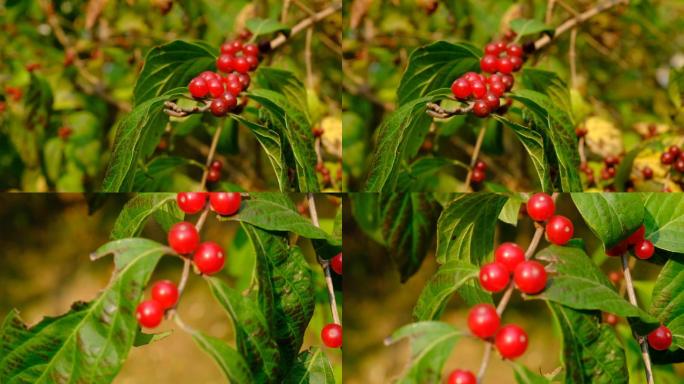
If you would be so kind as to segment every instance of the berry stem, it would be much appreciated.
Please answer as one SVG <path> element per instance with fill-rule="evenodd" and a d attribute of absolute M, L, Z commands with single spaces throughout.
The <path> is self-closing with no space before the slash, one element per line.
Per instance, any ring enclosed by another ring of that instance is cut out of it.
<path fill-rule="evenodd" d="M 485 136 L 487 124 L 483 123 L 479 131 L 478 135 L 473 152 L 470 159 L 469 168 L 465 181 L 465 192 L 471 192 L 471 185 L 472 172 L 475 165 L 478 159 L 482 144 Z"/>
<path fill-rule="evenodd" d="M 210 106 L 211 102 L 206 100 L 203 105 L 199 105 L 191 107 L 182 107 L 178 105 L 172 101 L 166 101 L 164 104 L 164 111 L 167 115 L 177 117 L 184 117 L 196 113 L 202 113 L 208 110 Z"/>
<path fill-rule="evenodd" d="M 470 101 L 464 106 L 460 106 L 453 109 L 446 109 L 442 107 L 436 103 L 427 103 L 427 113 L 431 116 L 435 118 L 446 119 L 453 116 L 466 114 L 472 110 L 474 105 L 474 101 Z"/>
<path fill-rule="evenodd" d="M 320 21 L 342 9 L 342 3 L 341 2 L 332 5 L 301 21 L 294 26 L 288 36 L 281 34 L 269 42 L 270 50 L 274 50 L 286 43 L 288 40 L 302 31 L 312 26 L 316 23 Z"/>
<path fill-rule="evenodd" d="M 317 260 L 323 270 L 327 287 L 331 310 L 333 318 L 335 324 L 341 324 L 338 312 L 332 279 L 328 260 L 323 259 L 317 255 Z M 308 203 L 309 211 L 312 222 L 315 226 L 320 228 L 315 201 L 313 193 L 308 193 Z"/>
<path fill-rule="evenodd" d="M 213 136 L 208 155 L 205 163 L 205 167 L 203 173 L 200 188 L 200 192 L 206 190 L 206 186 L 207 178 L 209 171 L 211 163 L 213 162 L 217 146 L 221 133 L 223 125 L 223 121 L 220 121 Z"/>
<path fill-rule="evenodd" d="M 653 384 L 654 382 L 651 362 L 649 352 L 648 344 L 645 337 L 640 336 L 635 332 L 632 333 L 640 345 L 642 357 L 644 362 L 646 378 L 648 384 Z M 628 256 L 625 252 L 621 257 L 624 280 L 627 288 L 627 292 L 630 303 L 636 307 L 638 307 L 637 300 L 631 276 L 628 259 Z"/>

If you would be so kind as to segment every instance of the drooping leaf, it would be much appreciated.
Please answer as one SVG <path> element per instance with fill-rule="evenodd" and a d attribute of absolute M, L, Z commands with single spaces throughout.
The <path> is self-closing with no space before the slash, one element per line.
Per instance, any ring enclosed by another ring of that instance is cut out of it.
<path fill-rule="evenodd" d="M 511 195 L 508 199 L 501 211 L 499 215 L 498 219 L 503 222 L 517 227 L 518 217 L 520 214 L 520 209 L 523 202 L 522 198 L 517 195 Z"/>
<path fill-rule="evenodd" d="M 514 19 L 509 24 L 510 28 L 515 32 L 518 37 L 521 37 L 529 35 L 536 34 L 542 32 L 549 32 L 553 33 L 554 29 L 548 26 L 541 21 L 532 19 Z"/>
<path fill-rule="evenodd" d="M 281 139 L 278 133 L 265 126 L 248 120 L 239 115 L 230 114 L 230 116 L 247 128 L 251 130 L 257 140 L 268 157 L 278 181 L 280 191 L 286 191 L 288 187 L 287 176 L 287 170 L 285 166 L 285 161 L 283 153 Z"/>
<path fill-rule="evenodd" d="M 175 223 L 183 220 L 184 214 L 176 204 L 176 193 L 144 193 L 138 194 L 128 201 L 119 214 L 110 235 L 112 239 L 120 239 L 139 235 L 148 219 L 154 215 L 155 218 L 165 230 Z"/>
<path fill-rule="evenodd" d="M 284 95 L 288 102 L 294 106 L 299 111 L 306 115 L 309 120 L 311 119 L 307 99 L 307 92 L 305 87 L 301 80 L 292 72 L 280 69 L 267 67 L 260 67 L 256 75 L 256 82 L 260 88 L 267 89 L 278 93 Z"/>
<path fill-rule="evenodd" d="M 313 347 L 308 350 L 303 352 L 299 355 L 297 360 L 290 370 L 284 382 L 294 384 L 334 384 L 335 382 L 332 367 L 328 359 L 321 349 Z"/>
<path fill-rule="evenodd" d="M 673 335 L 673 345 L 678 348 L 684 348 L 684 263 L 680 260 L 674 258 L 667 261 L 661 270 L 654 287 L 649 312 L 669 328 Z"/>
<path fill-rule="evenodd" d="M 684 253 L 684 194 L 676 193 L 652 193 L 647 196 L 645 204 L 646 213 L 645 222 L 647 237 L 656 247 L 668 251 L 678 253 Z"/>
<path fill-rule="evenodd" d="M 644 218 L 643 201 L 638 194 L 627 193 L 623 194 L 615 193 L 574 193 L 571 195 L 574 203 L 585 222 L 596 236 L 602 241 L 606 249 L 611 248 L 632 234 L 642 225 Z"/>
<path fill-rule="evenodd" d="M 247 384 L 254 383 L 254 379 L 249 366 L 243 357 L 234 349 L 222 340 L 212 337 L 201 332 L 194 332 L 192 335 L 193 339 L 201 349 L 211 356 L 218 365 L 230 383 L 239 384 Z"/>
<path fill-rule="evenodd" d="M 479 268 L 465 261 L 454 259 L 441 266 L 423 289 L 414 308 L 413 313 L 414 317 L 419 321 L 434 320 L 438 320 L 452 295 L 465 283 L 469 280 L 477 278 L 479 272 Z"/>
<path fill-rule="evenodd" d="M 257 37 L 281 31 L 289 35 L 290 28 L 274 19 L 269 19 L 253 18 L 246 21 L 245 26 L 247 27 L 254 37 Z"/>
<path fill-rule="evenodd" d="M 171 335 L 173 332 L 172 330 L 156 333 L 143 333 L 141 329 L 139 329 L 135 336 L 133 346 L 136 347 L 141 347 L 164 339 Z"/>

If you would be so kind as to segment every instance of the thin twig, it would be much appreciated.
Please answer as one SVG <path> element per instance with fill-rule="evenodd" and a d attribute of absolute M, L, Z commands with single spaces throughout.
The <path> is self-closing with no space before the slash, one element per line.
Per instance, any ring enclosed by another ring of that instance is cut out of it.
<path fill-rule="evenodd" d="M 427 103 L 426 108 L 429 115 L 435 118 L 446 119 L 457 115 L 461 115 L 466 114 L 472 110 L 475 103 L 471 101 L 467 103 L 463 106 L 459 106 L 453 109 L 445 109 L 440 105 L 436 103 Z"/>
<path fill-rule="evenodd" d="M 480 129 L 475 145 L 473 152 L 472 152 L 468 171 L 465 182 L 465 192 L 471 191 L 471 183 L 472 173 L 475 165 L 479 156 L 480 150 L 485 136 L 487 124 L 483 123 Z"/>
<path fill-rule="evenodd" d="M 171 116 L 178 117 L 184 117 L 193 114 L 198 113 L 202 113 L 208 110 L 210 106 L 210 101 L 205 101 L 203 105 L 198 105 L 190 107 L 182 107 L 172 101 L 166 101 L 164 104 L 165 109 L 164 110 L 165 113 Z"/>
<path fill-rule="evenodd" d="M 577 28 L 573 28 L 570 35 L 570 42 L 568 54 L 569 62 L 570 66 L 571 84 L 572 88 L 577 88 L 577 81 L 576 58 L 576 48 Z"/>
<path fill-rule="evenodd" d="M 206 186 L 207 178 L 210 168 L 211 164 L 213 161 L 216 150 L 223 126 L 222 122 L 220 122 L 214 134 L 207 157 L 201 181 L 200 191 L 206 191 Z"/>
<path fill-rule="evenodd" d="M 555 5 L 555 0 L 547 0 L 547 5 L 545 17 L 545 23 L 548 25 L 552 21 L 554 5 Z"/>
<path fill-rule="evenodd" d="M 342 9 L 342 3 L 337 3 L 301 21 L 292 28 L 290 34 L 287 36 L 282 34 L 270 41 L 269 45 L 271 50 L 274 50 L 286 43 L 289 39 L 318 22 Z"/>

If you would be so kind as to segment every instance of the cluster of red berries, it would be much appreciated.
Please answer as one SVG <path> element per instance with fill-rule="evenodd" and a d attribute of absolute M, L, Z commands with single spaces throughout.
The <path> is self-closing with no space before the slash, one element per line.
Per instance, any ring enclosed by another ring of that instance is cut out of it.
<path fill-rule="evenodd" d="M 247 72 L 255 70 L 259 64 L 259 47 L 254 44 L 244 44 L 240 40 L 224 43 L 221 47 L 221 54 L 218 58 L 216 64 L 217 69 L 226 74 L 225 78 L 218 73 L 207 71 L 192 79 L 187 88 L 195 99 L 203 99 L 209 97 L 213 98 L 209 107 L 212 114 L 219 117 L 224 116 L 238 106 L 238 95 L 250 85 L 251 79 Z"/>
<path fill-rule="evenodd" d="M 620 256 L 627 252 L 631 249 L 632 253 L 638 258 L 643 260 L 650 259 L 654 254 L 655 249 L 653 243 L 645 238 L 645 226 L 643 225 L 627 238 L 615 246 L 607 250 L 606 253 L 609 256 Z"/>
<path fill-rule="evenodd" d="M 221 172 L 223 165 L 220 160 L 216 160 L 212 161 L 207 172 L 207 176 L 206 178 L 208 182 L 214 183 L 219 181 L 221 176 Z"/>
<path fill-rule="evenodd" d="M 325 345 L 330 348 L 339 348 L 342 344 L 342 325 L 335 323 L 330 323 L 323 327 L 321 334 L 321 338 L 324 344 Z M 332 270 L 339 275 L 343 275 L 342 259 L 343 255 L 342 251 L 329 260 L 329 265 Z"/>
<path fill-rule="evenodd" d="M 671 166 L 671 168 L 680 173 L 684 173 L 684 151 L 681 150 L 681 148 L 675 145 L 671 145 L 666 151 L 661 154 L 661 163 L 664 165 Z"/>
<path fill-rule="evenodd" d="M 157 281 L 152 287 L 151 292 L 151 299 L 141 302 L 136 309 L 136 317 L 138 322 L 142 327 L 149 328 L 155 328 L 161 323 L 165 311 L 174 307 L 178 301 L 179 293 L 177 286 L 172 282 L 168 280 Z"/>
<path fill-rule="evenodd" d="M 487 164 L 484 161 L 478 160 L 473 168 L 471 172 L 471 182 L 474 184 L 478 184 L 484 181 L 486 177 Z"/>
<path fill-rule="evenodd" d="M 490 43 L 485 46 L 485 54 L 479 63 L 481 71 L 492 75 L 487 76 L 473 72 L 468 72 L 453 82 L 451 88 L 452 92 L 457 99 L 462 100 L 474 99 L 472 110 L 477 117 L 485 117 L 501 108 L 500 98 L 511 89 L 514 83 L 514 79 L 511 73 L 519 70 L 523 63 L 523 48 L 517 44 L 507 44 L 503 42 L 496 43 Z M 509 105 L 511 100 L 507 99 L 503 109 Z"/>

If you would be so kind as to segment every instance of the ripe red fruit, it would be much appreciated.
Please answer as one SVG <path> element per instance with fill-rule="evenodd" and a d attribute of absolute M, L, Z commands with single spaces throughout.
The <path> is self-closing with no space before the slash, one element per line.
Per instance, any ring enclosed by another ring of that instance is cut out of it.
<path fill-rule="evenodd" d="M 217 98 L 221 96 L 224 92 L 224 87 L 222 81 L 219 79 L 212 79 L 207 82 L 208 90 L 209 88 L 209 93 L 215 98 Z"/>
<path fill-rule="evenodd" d="M 243 85 L 238 80 L 236 81 L 227 82 L 226 85 L 226 90 L 231 94 L 235 96 L 238 96 L 243 89 Z"/>
<path fill-rule="evenodd" d="M 157 282 L 153 285 L 151 289 L 151 293 L 152 299 L 160 304 L 164 309 L 168 309 L 173 307 L 177 303 L 179 295 L 178 289 L 176 285 L 172 282 L 168 280 L 162 280 Z"/>
<path fill-rule="evenodd" d="M 251 82 L 251 77 L 247 74 L 238 74 L 239 81 L 243 86 L 243 90 L 248 88 Z"/>
<path fill-rule="evenodd" d="M 495 262 L 482 265 L 479 274 L 480 285 L 486 290 L 490 292 L 499 292 L 506 288 L 510 281 L 510 274 L 507 268 L 504 264 Z"/>
<path fill-rule="evenodd" d="M 515 243 L 507 242 L 503 243 L 497 247 L 494 254 L 495 258 L 495 261 L 502 264 L 508 269 L 509 273 L 513 273 L 518 265 L 525 260 L 524 250 L 520 246 Z"/>
<path fill-rule="evenodd" d="M 649 180 L 652 179 L 654 174 L 652 169 L 649 167 L 647 166 L 642 169 L 642 175 L 645 180 Z"/>
<path fill-rule="evenodd" d="M 449 376 L 447 380 L 447 384 L 476 384 L 477 380 L 474 374 L 470 371 L 457 369 L 452 372 Z"/>
<path fill-rule="evenodd" d="M 479 99 L 481 100 L 476 100 L 473 105 L 473 109 L 472 110 L 475 115 L 479 117 L 486 117 L 489 115 L 490 109 L 487 102 L 484 100 Z"/>
<path fill-rule="evenodd" d="M 468 327 L 473 334 L 481 338 L 488 338 L 494 335 L 498 329 L 500 324 L 500 318 L 496 311 L 496 308 L 490 304 L 476 304 L 470 311 L 468 317 Z"/>
<path fill-rule="evenodd" d="M 502 327 L 497 333 L 495 339 L 495 345 L 502 357 L 509 359 L 514 359 L 522 355 L 526 350 L 528 343 L 528 337 L 525 331 L 517 325 L 510 324 Z"/>
<path fill-rule="evenodd" d="M 213 115 L 218 117 L 222 117 L 226 115 L 227 114 L 229 109 L 228 105 L 223 97 L 218 97 L 214 99 L 213 99 L 210 105 L 210 110 Z"/>
<path fill-rule="evenodd" d="M 218 170 L 219 171 L 221 170 L 223 165 L 222 162 L 218 160 L 213 160 L 210 165 L 210 169 Z"/>
<path fill-rule="evenodd" d="M 237 40 L 236 40 L 231 43 L 232 45 L 232 50 L 233 48 L 235 52 L 239 52 L 243 50 L 243 44 L 241 41 Z"/>
<path fill-rule="evenodd" d="M 545 193 L 536 193 L 530 197 L 526 205 L 528 214 L 533 220 L 538 221 L 544 221 L 549 219 L 554 214 L 555 210 L 555 204 L 551 196 Z"/>
<path fill-rule="evenodd" d="M 193 256 L 193 262 L 197 268 L 202 274 L 209 275 L 215 274 L 221 270 L 225 263 L 225 254 L 222 248 L 214 242 L 209 241 L 200 244 L 195 252 Z"/>
<path fill-rule="evenodd" d="M 451 88 L 452 92 L 457 99 L 465 99 L 469 97 L 471 93 L 471 88 L 470 84 L 467 80 L 463 78 L 459 78 L 453 82 Z"/>
<path fill-rule="evenodd" d="M 232 44 L 232 42 L 227 42 L 221 45 L 221 53 L 224 54 L 233 54 L 237 53 L 240 49 Z"/>
<path fill-rule="evenodd" d="M 211 71 L 204 71 L 198 76 L 208 82 L 215 79 L 220 80 L 220 76 L 218 74 Z"/>
<path fill-rule="evenodd" d="M 529 260 L 521 263 L 515 268 L 514 279 L 515 283 L 519 290 L 528 294 L 536 294 L 544 290 L 547 280 L 547 275 L 543 265 L 533 260 Z"/>
<path fill-rule="evenodd" d="M 489 85 L 489 88 L 490 92 L 497 96 L 501 96 L 505 93 L 506 89 L 506 86 L 500 81 L 491 81 Z"/>
<path fill-rule="evenodd" d="M 645 227 L 643 224 L 625 240 L 626 244 L 630 245 L 634 245 L 638 243 L 644 239 L 645 233 Z"/>
<path fill-rule="evenodd" d="M 506 51 L 509 56 L 521 57 L 523 53 L 522 47 L 520 45 L 516 44 L 509 44 Z"/>
<path fill-rule="evenodd" d="M 488 55 L 483 56 L 481 60 L 480 61 L 480 67 L 483 72 L 493 73 L 497 71 L 497 57 L 494 55 L 486 54 Z"/>
<path fill-rule="evenodd" d="M 501 51 L 500 52 L 499 46 L 495 43 L 488 43 L 485 47 L 485 53 L 488 54 L 497 56 Z"/>
<path fill-rule="evenodd" d="M 233 215 L 239 211 L 241 203 L 241 197 L 240 193 L 236 192 L 214 192 L 210 194 L 210 202 L 212 209 L 220 215 L 227 216 Z"/>
<path fill-rule="evenodd" d="M 547 223 L 545 228 L 547 237 L 550 242 L 557 245 L 563 245 L 567 243 L 572 237 L 574 232 L 574 227 L 572 222 L 567 218 L 561 215 L 555 215 L 549 219 Z"/>
<path fill-rule="evenodd" d="M 259 52 L 259 47 L 255 44 L 245 44 L 243 48 L 243 52 L 245 55 L 252 56 L 258 56 Z"/>
<path fill-rule="evenodd" d="M 486 87 L 484 83 L 478 79 L 470 82 L 471 90 L 472 94 L 475 98 L 480 99 L 484 97 L 487 91 Z"/>
<path fill-rule="evenodd" d="M 205 97 L 209 93 L 209 89 L 207 84 L 205 80 L 200 77 L 196 77 L 189 83 L 188 87 L 189 91 L 193 97 L 197 98 L 201 98 Z"/>
<path fill-rule="evenodd" d="M 507 91 L 511 89 L 512 88 L 514 84 L 514 80 L 513 76 L 506 74 L 504 75 L 502 75 L 502 82 L 505 86 Z"/>
<path fill-rule="evenodd" d="M 173 225 L 169 230 L 167 238 L 169 246 L 176 252 L 180 254 L 188 254 L 193 252 L 197 247 L 199 243 L 199 234 L 194 225 L 188 222 L 180 222 Z"/>
<path fill-rule="evenodd" d="M 259 60 L 256 56 L 248 55 L 246 56 L 244 56 L 246 61 L 249 65 L 250 70 L 253 70 L 257 68 L 259 64 Z"/>
<path fill-rule="evenodd" d="M 225 103 L 227 108 L 227 111 L 230 111 L 234 109 L 237 105 L 238 101 L 236 96 L 230 92 L 225 92 L 221 97 Z"/>
<path fill-rule="evenodd" d="M 342 260 L 343 254 L 344 253 L 340 252 L 330 260 L 330 266 L 336 274 L 342 275 L 343 273 L 343 267 Z"/>
<path fill-rule="evenodd" d="M 683 159 L 680 157 L 674 164 L 673 166 L 676 171 L 682 173 L 684 173 L 684 159 Z"/>
<path fill-rule="evenodd" d="M 223 54 L 218 57 L 216 65 L 218 70 L 225 73 L 230 73 L 233 69 L 234 56 L 227 54 Z"/>
<path fill-rule="evenodd" d="M 472 72 L 467 72 L 461 77 L 469 82 L 478 81 L 482 80 L 480 79 L 480 75 L 476 73 L 471 71 Z"/>
<path fill-rule="evenodd" d="M 332 348 L 339 348 L 342 344 L 342 328 L 339 324 L 331 323 L 323 327 L 321 334 L 321 338 L 323 342 L 327 347 Z"/>
<path fill-rule="evenodd" d="M 236 57 L 234 61 L 233 62 L 233 66 L 236 71 L 240 73 L 247 73 L 250 69 L 250 65 L 249 63 L 244 56 L 242 57 Z"/>
<path fill-rule="evenodd" d="M 614 326 L 618 323 L 618 319 L 619 320 L 617 316 L 611 313 L 605 313 L 604 316 L 604 321 L 608 324 L 612 326 Z"/>
<path fill-rule="evenodd" d="M 659 351 L 666 350 L 669 348 L 672 342 L 672 333 L 666 326 L 662 325 L 647 335 L 647 339 L 650 346 L 652 348 Z"/>
<path fill-rule="evenodd" d="M 220 180 L 221 172 L 218 170 L 213 169 L 209 169 L 209 170 L 207 173 L 207 181 L 211 183 L 214 183 L 219 181 Z"/>
<path fill-rule="evenodd" d="M 497 61 L 497 67 L 498 71 L 504 74 L 510 74 L 513 70 L 513 64 L 509 58 L 507 57 L 502 57 L 504 58 L 499 58 Z"/>
<path fill-rule="evenodd" d="M 644 239 L 634 245 L 634 253 L 636 257 L 643 260 L 650 259 L 653 255 L 655 250 L 653 244 L 648 240 Z"/>
<path fill-rule="evenodd" d="M 681 152 L 681 150 L 678 146 L 674 145 L 670 145 L 672 146 L 668 147 L 667 151 L 673 155 L 675 157 L 679 156 Z"/>
<path fill-rule="evenodd" d="M 484 161 L 480 160 L 478 160 L 475 164 L 474 168 L 482 171 L 486 171 L 487 167 L 487 165 Z"/>
<path fill-rule="evenodd" d="M 487 105 L 490 111 L 491 110 L 496 110 L 499 106 L 500 104 L 499 97 L 494 94 L 495 93 L 489 92 L 488 92 L 483 99 Z"/>
<path fill-rule="evenodd" d="M 614 272 L 610 272 L 609 276 L 608 276 L 610 281 L 614 284 L 620 283 L 621 277 L 620 273 L 613 271 Z"/>
<path fill-rule="evenodd" d="M 486 177 L 486 175 L 485 171 L 478 169 L 474 169 L 471 174 L 471 182 L 476 184 L 482 182 Z"/>
<path fill-rule="evenodd" d="M 520 57 L 516 56 L 510 56 L 509 59 L 513 68 L 513 71 L 517 71 L 522 67 L 523 61 Z"/>
<path fill-rule="evenodd" d="M 664 165 L 669 165 L 673 163 L 675 159 L 675 155 L 674 157 L 670 152 L 663 152 L 661 156 L 661 163 Z"/>
<path fill-rule="evenodd" d="M 200 212 L 204 208 L 206 201 L 206 196 L 204 193 L 196 192 L 182 192 L 177 194 L 177 203 L 180 209 L 185 213 L 190 214 L 194 214 Z"/>
<path fill-rule="evenodd" d="M 147 300 L 142 302 L 137 306 L 136 311 L 136 318 L 138 322 L 142 327 L 149 328 L 154 328 L 158 326 L 161 322 L 163 318 L 164 310 L 161 304 L 154 300 Z"/>

